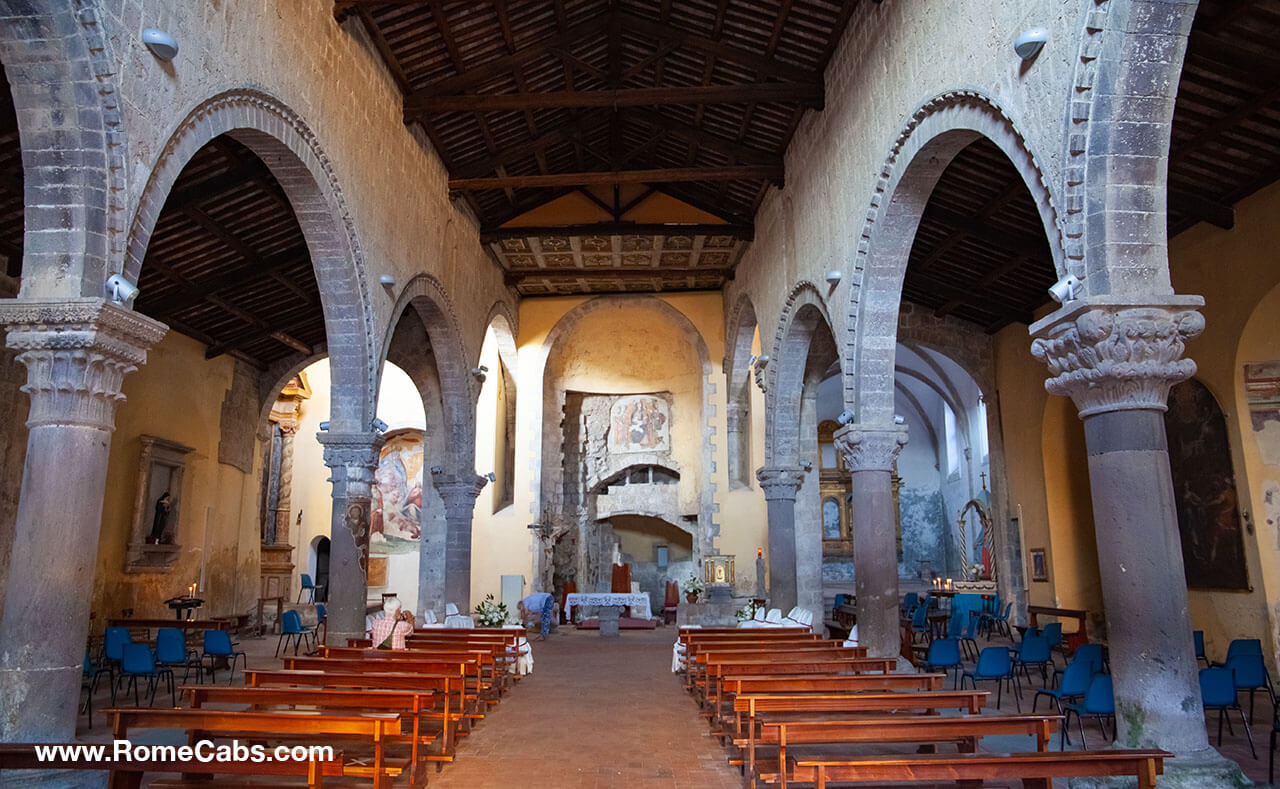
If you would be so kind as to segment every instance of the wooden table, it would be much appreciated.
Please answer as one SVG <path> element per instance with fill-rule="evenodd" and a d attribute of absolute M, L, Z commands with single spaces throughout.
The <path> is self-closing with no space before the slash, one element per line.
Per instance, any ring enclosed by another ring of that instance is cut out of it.
<path fill-rule="evenodd" d="M 1064 634 L 1068 653 L 1072 653 L 1082 645 L 1088 643 L 1088 639 L 1086 627 L 1086 618 L 1087 610 L 1058 608 L 1046 606 L 1028 606 L 1031 627 L 1039 628 L 1038 615 L 1055 616 L 1060 619 L 1075 619 L 1078 624 L 1077 632 Z"/>

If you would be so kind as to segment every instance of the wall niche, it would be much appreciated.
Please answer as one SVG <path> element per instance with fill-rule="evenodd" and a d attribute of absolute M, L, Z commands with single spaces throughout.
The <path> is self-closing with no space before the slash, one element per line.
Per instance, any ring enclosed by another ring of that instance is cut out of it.
<path fill-rule="evenodd" d="M 171 570 L 181 551 L 182 524 L 181 511 L 183 484 L 188 458 L 193 448 L 153 436 L 144 435 L 140 437 L 141 446 L 138 481 L 135 497 L 131 536 L 126 557 L 125 571 L 129 573 L 163 573 Z"/>

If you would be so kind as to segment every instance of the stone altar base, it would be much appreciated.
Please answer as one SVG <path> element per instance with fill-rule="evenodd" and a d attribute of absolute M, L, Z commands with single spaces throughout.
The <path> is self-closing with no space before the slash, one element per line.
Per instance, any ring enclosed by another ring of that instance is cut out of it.
<path fill-rule="evenodd" d="M 686 603 L 680 604 L 677 614 L 677 623 L 680 626 L 699 625 L 703 627 L 735 627 L 739 624 L 735 613 L 750 602 L 748 598 L 731 598 L 726 602 L 717 602 L 708 600 L 690 604 Z"/>

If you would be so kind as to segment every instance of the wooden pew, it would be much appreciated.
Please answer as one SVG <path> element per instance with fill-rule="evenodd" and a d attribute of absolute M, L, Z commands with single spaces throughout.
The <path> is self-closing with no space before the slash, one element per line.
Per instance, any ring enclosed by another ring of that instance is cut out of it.
<path fill-rule="evenodd" d="M 748 636 L 724 634 L 714 634 L 707 636 L 690 636 L 688 640 L 680 639 L 684 654 L 683 661 L 687 669 L 697 655 L 710 649 L 731 649 L 737 647 L 745 648 L 755 646 L 827 643 L 839 646 L 839 642 L 825 642 L 818 634 L 810 632 L 797 633 L 787 632 L 759 638 Z M 690 690 L 691 686 L 686 678 L 685 688 Z M 753 633 L 756 631 L 748 630 L 737 633 Z"/>
<path fill-rule="evenodd" d="M 840 696 L 852 693 L 860 694 L 893 691 L 941 691 L 945 678 L 945 674 L 889 674 L 763 676 L 732 677 L 724 680 L 723 689 L 726 700 L 732 699 L 737 732 L 741 733 L 738 699 L 747 696 L 793 697 Z"/>
<path fill-rule="evenodd" d="M 188 732 L 189 745 L 201 739 L 231 737 L 242 738 L 279 735 L 283 738 L 299 735 L 307 738 L 309 744 L 323 744 L 326 736 L 367 738 L 373 762 L 368 767 L 352 765 L 349 754 L 344 766 L 344 775 L 372 778 L 374 789 L 389 789 L 392 778 L 401 773 L 401 767 L 385 759 L 384 744 L 388 736 L 400 734 L 401 720 L 399 715 L 373 716 L 345 716 L 291 713 L 241 712 L 201 709 L 110 709 L 105 711 L 113 723 L 113 737 L 118 740 L 129 740 L 129 732 L 139 729 L 178 729 Z"/>
<path fill-rule="evenodd" d="M 454 706 L 449 700 L 462 693 L 462 678 L 457 675 L 397 674 L 379 674 L 276 670 L 271 671 L 249 670 L 245 672 L 245 687 L 254 688 L 277 687 L 310 687 L 364 690 L 399 690 L 440 693 L 447 703 L 433 711 L 423 713 L 423 717 L 442 721 L 445 755 L 452 757 L 455 740 L 469 731 L 469 722 L 472 716 L 463 708 Z"/>
<path fill-rule="evenodd" d="M 1035 737 L 1037 752 L 1046 752 L 1051 737 L 1061 723 L 1061 716 L 1019 715 L 986 715 L 940 716 L 898 715 L 844 720 L 813 720 L 765 722 L 758 736 L 753 732 L 746 750 L 748 778 L 754 786 L 756 779 L 786 787 L 789 778 L 780 765 L 788 764 L 787 747 L 797 745 L 879 743 L 927 743 L 956 742 L 962 753 L 976 753 L 978 740 L 987 736 L 1012 735 L 1030 735 Z M 759 750 L 760 746 L 777 746 L 776 760 L 761 760 Z"/>
<path fill-rule="evenodd" d="M 285 670 L 378 674 L 435 674 L 458 675 L 463 678 L 463 689 L 469 699 L 474 688 L 476 701 L 490 701 L 485 696 L 485 691 L 493 687 L 492 682 L 485 679 L 482 673 L 482 666 L 478 660 L 461 657 L 445 658 L 438 660 L 406 660 L 393 662 L 382 660 L 346 660 L 308 657 L 285 657 L 283 661 Z M 473 711 L 478 719 L 483 717 L 483 712 L 477 709 Z"/>
<path fill-rule="evenodd" d="M 831 675 L 865 673 L 891 673 L 896 666 L 896 659 L 820 657 L 805 658 L 789 658 L 785 660 L 753 659 L 712 660 L 708 662 L 702 699 L 714 713 L 719 710 L 723 699 L 723 681 L 729 677 L 742 676 L 811 674 L 826 674 Z"/>
<path fill-rule="evenodd" d="M 1174 756 L 1169 752 L 1157 750 L 1102 750 L 1098 751 L 948 754 L 919 754 L 896 756 L 874 756 L 850 759 L 799 759 L 790 769 L 791 781 L 816 783 L 817 789 L 826 789 L 827 782 L 842 783 L 905 781 L 976 781 L 999 778 L 1021 778 L 1024 789 L 1051 789 L 1053 778 L 1100 776 L 1135 776 L 1140 789 L 1155 789 L 1157 776 L 1163 774 L 1163 760 Z"/>
<path fill-rule="evenodd" d="M 163 760 L 152 761 L 92 762 L 81 760 L 38 760 L 35 753 L 35 743 L 0 743 L 0 770 L 69 770 L 109 772 L 110 786 L 114 789 L 139 789 L 147 774 L 172 773 L 199 773 L 223 776 L 256 776 L 291 777 L 305 779 L 310 789 L 321 789 L 326 785 L 325 778 L 337 778 L 344 775 L 345 763 L 342 753 L 335 750 L 334 760 L 250 762 L 243 761 Z M 218 785 L 226 786 L 235 784 L 223 778 Z M 106 754 L 111 754 L 111 745 L 104 745 Z M 85 743 L 66 743 L 71 746 L 85 745 Z"/>
<path fill-rule="evenodd" d="M 500 695 L 506 688 L 509 680 L 505 671 L 508 656 L 506 647 L 496 642 L 486 645 L 461 644 L 453 646 L 416 647 L 403 650 L 389 650 L 370 648 L 321 647 L 319 657 L 327 659 L 381 661 L 390 663 L 409 662 L 417 660 L 466 660 L 473 656 L 479 660 L 483 672 L 487 669 L 489 681 L 495 684 Z"/>
<path fill-rule="evenodd" d="M 705 690 L 706 670 L 708 664 L 719 661 L 760 659 L 774 661 L 783 661 L 795 658 L 865 658 L 866 647 L 843 647 L 833 642 L 812 642 L 805 644 L 786 643 L 769 646 L 752 645 L 745 647 L 740 646 L 704 648 L 694 653 L 692 657 L 686 657 L 687 673 L 686 687 L 691 687 L 695 693 Z"/>
<path fill-rule="evenodd" d="M 227 704 L 248 705 L 248 711 L 267 711 L 273 709 L 292 709 L 300 706 L 318 710 L 346 710 L 355 713 L 398 713 L 412 722 L 412 729 L 408 735 L 388 736 L 387 743 L 407 743 L 410 747 L 410 756 L 415 784 L 425 780 L 422 770 L 423 761 L 436 761 L 439 768 L 446 761 L 452 761 L 452 752 L 445 753 L 450 743 L 441 735 L 441 754 L 428 754 L 427 749 L 438 737 L 421 729 L 425 714 L 436 710 L 436 702 L 442 696 L 447 716 L 448 700 L 445 695 L 431 692 L 297 688 L 251 688 L 220 686 L 186 686 L 184 690 L 192 709 L 202 709 L 208 704 Z"/>

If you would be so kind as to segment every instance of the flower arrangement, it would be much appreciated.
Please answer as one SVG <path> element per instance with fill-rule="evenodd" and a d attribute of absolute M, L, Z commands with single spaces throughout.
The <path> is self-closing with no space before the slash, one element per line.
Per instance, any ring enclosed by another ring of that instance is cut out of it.
<path fill-rule="evenodd" d="M 484 627 L 501 627 L 508 623 L 510 613 L 504 603 L 496 602 L 493 594 L 488 594 L 483 601 L 474 608 L 477 616 L 477 625 Z"/>
<path fill-rule="evenodd" d="M 753 600 L 735 612 L 736 619 L 740 622 L 744 622 L 754 619 L 756 612 L 764 606 L 758 606 L 754 600 Z"/>
<path fill-rule="evenodd" d="M 682 591 L 687 595 L 699 595 L 703 590 L 703 585 L 701 580 L 695 574 L 691 574 L 682 584 Z"/>

